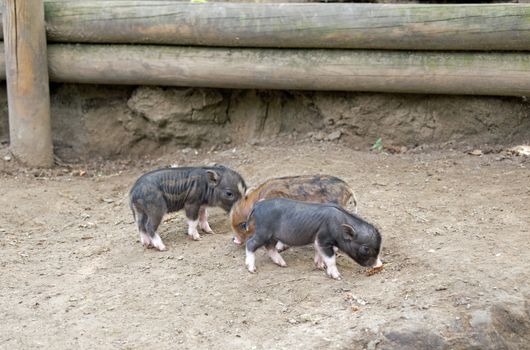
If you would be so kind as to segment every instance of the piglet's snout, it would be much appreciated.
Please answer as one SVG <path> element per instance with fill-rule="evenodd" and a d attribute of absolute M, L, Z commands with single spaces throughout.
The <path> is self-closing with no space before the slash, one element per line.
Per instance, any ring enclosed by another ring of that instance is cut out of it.
<path fill-rule="evenodd" d="M 240 237 L 234 236 L 232 239 L 233 243 L 238 244 L 236 245 L 241 245 L 242 243 L 240 239 L 238 238 Z"/>
<path fill-rule="evenodd" d="M 372 268 L 377 268 L 383 265 L 382 260 L 381 262 L 380 258 L 377 258 L 376 262 L 372 265 Z"/>

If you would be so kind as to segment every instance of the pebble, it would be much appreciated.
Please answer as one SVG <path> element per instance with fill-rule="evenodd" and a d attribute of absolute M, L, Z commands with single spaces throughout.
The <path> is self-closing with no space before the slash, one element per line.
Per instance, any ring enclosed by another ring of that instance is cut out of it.
<path fill-rule="evenodd" d="M 7 155 L 3 157 L 4 161 L 11 161 L 12 159 L 13 158 L 9 155 Z"/>
<path fill-rule="evenodd" d="M 325 140 L 328 141 L 332 141 L 339 140 L 342 135 L 342 132 L 339 130 L 337 130 L 333 132 L 326 136 Z"/>
<path fill-rule="evenodd" d="M 320 131 L 318 132 L 313 134 L 312 137 L 314 140 L 318 141 L 322 141 L 325 137 L 324 133 Z"/>

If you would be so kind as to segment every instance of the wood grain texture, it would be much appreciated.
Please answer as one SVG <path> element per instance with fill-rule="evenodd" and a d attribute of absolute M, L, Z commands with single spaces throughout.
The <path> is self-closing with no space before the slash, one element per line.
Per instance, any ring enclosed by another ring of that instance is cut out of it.
<path fill-rule="evenodd" d="M 4 22 L 5 52 L 5 70 L 8 100 L 10 140 L 10 149 L 17 158 L 28 165 L 40 167 L 48 167 L 53 165 L 53 151 L 51 131 L 49 88 L 46 43 L 44 23 L 44 8 L 41 0 L 6 0 L 3 14 Z"/>
<path fill-rule="evenodd" d="M 56 42 L 103 43 L 131 43 L 242 47 L 321 48 L 436 50 L 530 50 L 530 4 L 472 4 L 450 5 L 416 4 L 297 3 L 268 4 L 264 3 L 196 3 L 156 0 L 149 1 L 115 0 L 94 0 L 84 1 L 70 0 L 50 1 L 45 2 L 48 41 Z"/>
<path fill-rule="evenodd" d="M 48 46 L 48 56 L 50 80 L 60 82 L 103 84 L 127 84 L 256 89 L 363 91 L 405 93 L 461 94 L 482 95 L 512 95 L 517 96 L 530 95 L 530 53 L 510 53 L 420 52 L 373 50 L 278 49 L 243 49 L 137 45 L 87 45 L 53 44 Z"/>

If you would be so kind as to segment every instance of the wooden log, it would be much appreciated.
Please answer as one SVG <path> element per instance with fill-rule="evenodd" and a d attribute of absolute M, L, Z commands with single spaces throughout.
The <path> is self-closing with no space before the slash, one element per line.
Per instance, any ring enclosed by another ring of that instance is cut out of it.
<path fill-rule="evenodd" d="M 224 88 L 308 90 L 362 91 L 402 93 L 529 96 L 530 92 L 530 53 L 492 53 L 377 51 L 373 50 L 243 49 L 113 45 L 80 45 L 54 44 L 48 46 L 48 56 L 50 80 L 60 82 L 99 84 L 116 84 L 161 85 Z"/>
<path fill-rule="evenodd" d="M 368 4 L 278 3 L 274 4 L 238 3 L 191 3 L 162 0 L 92 0 L 88 1 L 66 0 L 55 1 L 47 0 L 45 4 L 48 39 L 55 42 L 104 43 L 131 43 L 239 47 L 326 48 L 433 50 L 530 50 L 530 4 L 462 4 L 458 5 L 412 4 Z"/>
<path fill-rule="evenodd" d="M 5 70 L 7 87 L 10 139 L 10 148 L 15 157 L 28 165 L 40 167 L 49 167 L 53 165 L 53 151 L 51 131 L 49 85 L 47 63 L 46 42 L 44 20 L 44 8 L 42 0 L 5 0 L 3 15 L 5 46 Z"/>
<path fill-rule="evenodd" d="M 56 42 L 103 43 L 129 43 L 240 47 L 325 48 L 435 50 L 530 50 L 530 4 L 471 4 L 451 5 L 320 3 L 285 3 L 281 4 L 247 3 L 196 3 L 155 0 L 90 0 L 86 1 L 62 0 L 46 2 L 46 15 L 48 40 Z"/>
<path fill-rule="evenodd" d="M 404 93 L 416 93 L 530 96 L 530 53 L 510 53 L 418 52 L 361 50 L 255 49 L 201 48 L 188 47 L 109 45 L 81 45 L 53 44 L 48 46 L 48 59 L 50 79 L 57 82 L 100 84 L 162 85 L 225 88 L 357 91 Z M 3 67 L 0 59 L 0 79 Z M 0 43 L 0 53 L 4 50 Z"/>

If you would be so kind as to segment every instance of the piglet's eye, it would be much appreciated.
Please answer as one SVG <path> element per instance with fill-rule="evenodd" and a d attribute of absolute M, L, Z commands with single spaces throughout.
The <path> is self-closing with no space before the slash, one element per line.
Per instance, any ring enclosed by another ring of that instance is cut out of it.
<path fill-rule="evenodd" d="M 360 254 L 363 255 L 368 255 L 369 253 L 369 248 L 365 246 L 361 246 L 359 249 Z"/>
<path fill-rule="evenodd" d="M 231 198 L 233 197 L 233 193 L 230 191 L 225 191 L 225 195 L 227 198 Z"/>

